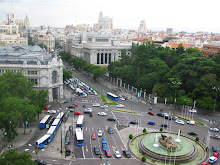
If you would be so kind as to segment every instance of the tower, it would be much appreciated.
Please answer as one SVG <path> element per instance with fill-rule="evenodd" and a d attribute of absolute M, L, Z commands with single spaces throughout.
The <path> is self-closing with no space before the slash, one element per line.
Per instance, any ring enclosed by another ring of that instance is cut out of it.
<path fill-rule="evenodd" d="M 14 12 L 10 10 L 8 14 L 7 15 L 7 24 L 10 25 L 11 24 L 15 24 L 15 13 Z"/>
<path fill-rule="evenodd" d="M 27 16 L 27 14 L 24 20 L 24 29 L 28 29 L 29 27 L 29 18 Z"/>
<path fill-rule="evenodd" d="M 101 20 L 102 22 L 103 16 L 102 11 L 99 13 L 98 24 L 100 24 Z"/>

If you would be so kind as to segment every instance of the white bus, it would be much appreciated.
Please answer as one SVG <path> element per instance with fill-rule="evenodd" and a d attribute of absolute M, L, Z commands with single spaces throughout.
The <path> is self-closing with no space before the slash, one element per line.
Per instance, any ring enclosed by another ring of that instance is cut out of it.
<path fill-rule="evenodd" d="M 77 122 L 76 127 L 78 127 L 82 128 L 83 126 L 84 119 L 84 115 L 79 115 Z"/>
<path fill-rule="evenodd" d="M 75 129 L 75 133 L 77 144 L 78 145 L 84 145 L 84 143 L 83 132 L 81 128 L 77 128 Z"/>

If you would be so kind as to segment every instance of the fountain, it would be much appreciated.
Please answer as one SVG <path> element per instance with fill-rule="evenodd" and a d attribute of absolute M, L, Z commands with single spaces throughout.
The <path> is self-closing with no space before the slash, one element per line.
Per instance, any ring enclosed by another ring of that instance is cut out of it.
<path fill-rule="evenodd" d="M 153 145 L 155 147 L 159 147 L 158 141 L 158 137 L 156 133 L 155 137 L 156 135 L 155 142 Z"/>
<path fill-rule="evenodd" d="M 178 143 L 180 143 L 181 142 L 180 137 L 180 129 L 178 132 L 178 136 L 176 140 L 174 140 Z"/>

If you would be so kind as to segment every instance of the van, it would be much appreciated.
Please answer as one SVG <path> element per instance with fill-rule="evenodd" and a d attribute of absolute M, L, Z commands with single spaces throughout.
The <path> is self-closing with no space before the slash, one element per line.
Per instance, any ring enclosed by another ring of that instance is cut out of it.
<path fill-rule="evenodd" d="M 187 121 L 187 124 L 194 125 L 195 125 L 195 121 Z"/>
<path fill-rule="evenodd" d="M 66 156 L 69 156 L 71 154 L 70 145 L 65 145 L 65 150 Z"/>

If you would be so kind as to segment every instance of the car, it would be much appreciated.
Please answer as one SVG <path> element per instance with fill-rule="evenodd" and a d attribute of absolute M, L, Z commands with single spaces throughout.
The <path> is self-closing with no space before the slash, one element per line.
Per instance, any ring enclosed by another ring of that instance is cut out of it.
<path fill-rule="evenodd" d="M 46 162 L 43 160 L 38 160 L 40 159 L 34 161 L 37 163 L 39 164 L 37 165 L 46 165 Z"/>
<path fill-rule="evenodd" d="M 219 159 L 218 158 L 214 156 L 211 156 L 209 159 L 209 163 L 213 164 L 215 162 Z"/>
<path fill-rule="evenodd" d="M 105 137 L 103 137 L 102 140 L 102 144 L 107 144 L 107 141 Z"/>
<path fill-rule="evenodd" d="M 95 146 L 94 149 L 94 151 L 95 155 L 99 155 L 100 153 L 100 152 L 99 148 Z"/>
<path fill-rule="evenodd" d="M 189 135 L 197 136 L 197 132 L 193 131 L 195 132 L 188 132 Z"/>
<path fill-rule="evenodd" d="M 200 165 L 211 165 L 208 163 L 204 162 Z"/>
<path fill-rule="evenodd" d="M 109 134 L 113 134 L 114 132 L 113 128 L 111 127 L 109 127 L 108 130 Z"/>
<path fill-rule="evenodd" d="M 195 121 L 191 120 L 192 121 L 187 121 L 187 124 L 194 125 L 195 125 Z"/>
<path fill-rule="evenodd" d="M 128 158 L 132 157 L 131 156 L 130 152 L 127 150 L 123 150 L 123 154 Z"/>
<path fill-rule="evenodd" d="M 94 102 L 93 107 L 100 107 L 100 104 L 99 103 L 95 103 Z"/>
<path fill-rule="evenodd" d="M 84 103 L 82 107 L 86 107 L 86 105 Z"/>
<path fill-rule="evenodd" d="M 91 135 L 91 139 L 94 140 L 96 139 L 96 135 L 94 133 Z"/>
<path fill-rule="evenodd" d="M 218 159 L 219 157 L 219 152 L 214 152 L 213 156 L 217 157 Z"/>
<path fill-rule="evenodd" d="M 93 112 L 94 111 L 90 108 L 86 108 L 88 109 L 85 109 L 84 113 L 85 113 L 89 114 Z"/>
<path fill-rule="evenodd" d="M 220 135 L 216 135 L 218 134 L 214 135 L 211 135 L 209 136 L 215 139 L 220 139 Z"/>
<path fill-rule="evenodd" d="M 108 150 L 108 148 L 107 144 L 102 144 L 102 147 L 103 151 Z"/>
<path fill-rule="evenodd" d="M 69 106 L 66 107 L 68 108 L 74 108 L 74 106 L 73 105 L 69 105 Z"/>
<path fill-rule="evenodd" d="M 192 109 L 188 111 L 191 113 L 197 113 L 197 110 L 196 109 Z"/>
<path fill-rule="evenodd" d="M 171 120 L 172 117 L 169 115 L 164 116 L 165 119 Z"/>
<path fill-rule="evenodd" d="M 152 107 L 149 107 L 149 110 L 152 110 Z"/>
<path fill-rule="evenodd" d="M 81 112 L 77 111 L 76 113 L 75 111 L 75 115 L 81 115 Z"/>
<path fill-rule="evenodd" d="M 103 132 L 101 131 L 103 130 L 99 130 L 97 135 L 99 136 L 97 137 L 102 137 Z"/>
<path fill-rule="evenodd" d="M 99 107 L 103 109 L 108 108 L 108 106 L 107 105 L 103 105 Z"/>
<path fill-rule="evenodd" d="M 183 120 L 176 120 L 175 123 L 183 125 L 185 124 Z"/>
<path fill-rule="evenodd" d="M 48 110 L 48 106 L 46 105 L 44 108 L 44 110 Z"/>
<path fill-rule="evenodd" d="M 160 127 L 167 127 L 169 125 L 165 124 L 161 124 Z"/>
<path fill-rule="evenodd" d="M 111 118 L 107 118 L 108 121 L 116 121 L 116 119 L 112 117 Z"/>
<path fill-rule="evenodd" d="M 121 96 L 120 100 L 125 101 L 126 99 L 122 97 Z"/>
<path fill-rule="evenodd" d="M 155 125 L 155 122 L 154 121 L 150 121 L 146 124 L 153 125 Z"/>
<path fill-rule="evenodd" d="M 120 108 L 124 108 L 124 105 L 122 104 L 118 104 L 117 107 Z"/>
<path fill-rule="evenodd" d="M 157 113 L 157 116 L 162 116 L 162 113 Z"/>
<path fill-rule="evenodd" d="M 79 105 L 75 103 L 72 105 L 76 107 Z"/>
<path fill-rule="evenodd" d="M 105 112 L 98 112 L 97 114 L 101 116 L 106 116 L 108 114 Z"/>
<path fill-rule="evenodd" d="M 218 128 L 214 127 L 215 128 L 210 128 L 211 131 L 218 132 L 220 130 Z"/>
<path fill-rule="evenodd" d="M 112 156 L 109 150 L 105 150 L 105 153 L 107 157 L 112 157 Z"/>
<path fill-rule="evenodd" d="M 149 115 L 154 115 L 154 112 L 148 112 Z"/>
<path fill-rule="evenodd" d="M 121 155 L 119 151 L 115 151 L 114 154 L 116 158 L 121 158 Z"/>
<path fill-rule="evenodd" d="M 130 121 L 130 124 L 138 124 L 138 122 L 136 121 Z"/>
<path fill-rule="evenodd" d="M 217 147 L 213 146 L 212 149 L 213 152 L 217 152 Z"/>
<path fill-rule="evenodd" d="M 176 116 L 172 116 L 172 120 L 175 120 L 179 118 Z"/>
<path fill-rule="evenodd" d="M 56 114 L 56 110 L 48 110 L 47 113 Z"/>

